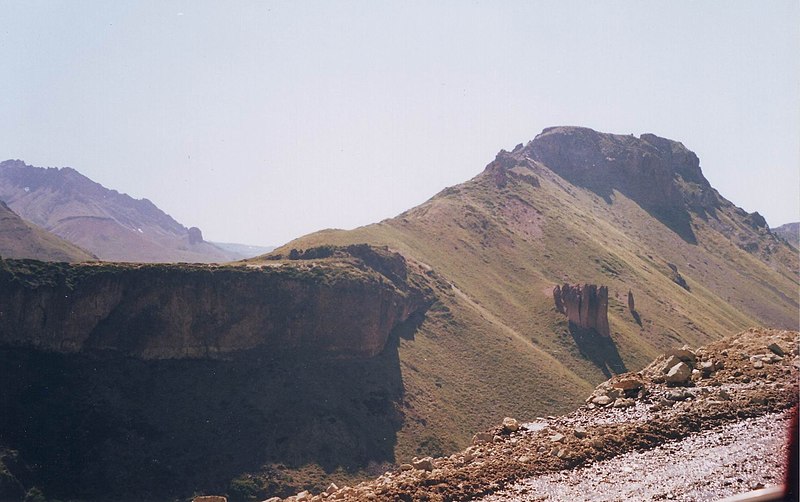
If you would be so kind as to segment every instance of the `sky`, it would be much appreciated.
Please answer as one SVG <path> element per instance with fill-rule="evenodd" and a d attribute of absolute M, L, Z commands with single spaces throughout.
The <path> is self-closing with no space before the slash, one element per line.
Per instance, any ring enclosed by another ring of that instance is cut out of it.
<path fill-rule="evenodd" d="M 800 1 L 754 0 L 507 1 L 381 0 L 347 1 L 1 0 L 0 5 L 0 159 L 18 159 L 43 168 L 69 166 L 109 188 L 151 201 L 184 225 L 201 227 L 206 240 L 274 246 L 322 228 L 351 228 L 390 218 L 479 173 L 498 151 L 526 142 L 551 125 L 578 125 L 616 134 L 652 133 L 679 141 L 698 154 L 704 174 L 723 196 L 750 212 L 759 211 L 772 227 L 800 219 Z"/>

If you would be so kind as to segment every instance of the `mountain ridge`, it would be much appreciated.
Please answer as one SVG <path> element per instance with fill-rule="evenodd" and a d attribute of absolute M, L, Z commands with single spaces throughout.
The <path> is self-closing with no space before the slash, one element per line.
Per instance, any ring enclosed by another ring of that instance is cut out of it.
<path fill-rule="evenodd" d="M 122 446 L 140 443 L 143 458 L 162 458 L 172 447 L 181 449 L 174 468 L 187 477 L 180 489 L 228 490 L 238 501 L 325 487 L 331 481 L 350 483 L 378 467 L 403 463 L 414 457 L 445 456 L 468 445 L 475 430 L 484 430 L 507 416 L 528 417 L 565 413 L 579 406 L 597 384 L 618 373 L 640 369 L 669 348 L 703 345 L 756 324 L 796 327 L 798 276 L 796 250 L 770 232 L 760 215 L 747 213 L 723 198 L 704 180 L 697 156 L 677 142 L 655 137 L 629 138 L 578 128 L 555 128 L 510 152 L 502 151 L 479 174 L 388 220 L 348 231 L 326 230 L 302 237 L 270 253 L 230 265 L 239 275 L 274 269 L 277 274 L 303 273 L 302 292 L 329 291 L 339 271 L 328 262 L 344 249 L 373 249 L 389 257 L 382 266 L 367 254 L 344 263 L 344 272 L 360 276 L 378 263 L 379 281 L 413 284 L 430 296 L 426 308 L 393 329 L 384 340 L 356 359 L 318 360 L 303 350 L 263 354 L 239 366 L 199 354 L 198 359 L 143 358 L 135 339 L 108 325 L 126 314 L 149 336 L 173 319 L 185 329 L 198 291 L 214 290 L 214 266 L 162 266 L 168 273 L 125 271 L 142 293 L 168 280 L 169 302 L 138 301 L 149 295 L 127 297 L 128 308 L 111 310 L 116 319 L 92 319 L 125 355 L 40 351 L 15 340 L 0 353 L 13 369 L 57 363 L 59 371 L 21 374 L 18 395 L 35 399 L 43 411 L 63 403 L 29 395 L 29 389 L 52 386 L 54 378 L 70 374 L 76 388 L 63 387 L 63 395 L 82 396 L 69 417 L 81 424 L 83 408 L 94 409 L 100 424 L 113 423 L 114 443 L 84 431 L 85 441 L 60 447 L 86 455 L 81 472 L 45 472 L 57 495 L 70 496 L 68 480 L 79 474 L 88 484 L 96 471 L 154 499 L 160 483 L 143 486 L 127 466 L 142 464 L 133 457 L 118 458 Z M 116 284 L 115 266 L 62 268 L 38 273 L 33 264 L 8 262 L 12 281 L 32 282 L 10 300 L 39 304 L 39 297 L 76 287 L 48 319 L 93 296 L 90 284 L 69 279 L 86 271 L 97 272 L 96 283 Z M 193 474 L 192 459 L 226 456 L 232 449 L 243 452 L 217 473 Z M 300 308 L 283 320 L 280 309 L 271 311 L 302 340 L 305 320 L 314 312 Z M 146 390 L 154 378 L 166 385 L 154 407 Z M 362 318 L 326 300 L 320 304 L 357 324 Z M 203 307 L 205 328 L 229 319 Z M 166 475 L 163 465 L 148 465 L 143 478 L 157 480 Z M 59 460 L 38 449 L 35 435 L 26 444 L 53 466 Z M 191 330 L 169 329 L 190 337 L 181 343 L 214 342 L 213 336 L 191 339 Z M 12 424 L 25 432 L 27 415 L 20 412 Z M 110 488 L 98 482 L 91 487 L 94 495 Z M 125 386 L 127 401 L 115 396 L 118 385 Z M 163 415 L 160 406 L 169 406 L 179 418 Z M 240 323 L 248 324 L 251 309 L 244 309 Z M 36 423 L 44 427 L 50 414 L 44 413 Z M 354 328 L 330 335 L 346 338 Z M 230 294 L 223 287 L 208 298 Z M 243 295 L 261 302 L 256 291 Z M 120 464 L 94 458 L 118 459 Z"/>
<path fill-rule="evenodd" d="M 148 199 L 135 199 L 125 194 L 104 187 L 70 167 L 58 168 L 41 168 L 28 165 L 19 159 L 0 162 L 0 198 L 24 218 L 59 236 L 96 254 L 100 259 L 108 261 L 163 262 L 187 261 L 192 262 L 227 262 L 237 257 L 203 240 L 201 231 L 195 227 L 187 228 L 162 211 Z"/>
<path fill-rule="evenodd" d="M 24 220 L 0 200 L 0 257 L 11 258 L 31 258 L 46 261 L 55 261 L 78 262 L 98 259 L 95 256 L 67 241 L 35 225 Z"/>

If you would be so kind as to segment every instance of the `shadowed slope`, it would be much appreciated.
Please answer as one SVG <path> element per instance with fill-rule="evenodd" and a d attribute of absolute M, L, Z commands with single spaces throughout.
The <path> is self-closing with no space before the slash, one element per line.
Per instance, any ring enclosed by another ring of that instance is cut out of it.
<path fill-rule="evenodd" d="M 11 258 L 28 258 L 49 261 L 58 261 L 75 262 L 92 260 L 96 257 L 76 246 L 36 226 L 25 221 L 10 209 L 4 202 L 0 201 L 0 257 Z"/>

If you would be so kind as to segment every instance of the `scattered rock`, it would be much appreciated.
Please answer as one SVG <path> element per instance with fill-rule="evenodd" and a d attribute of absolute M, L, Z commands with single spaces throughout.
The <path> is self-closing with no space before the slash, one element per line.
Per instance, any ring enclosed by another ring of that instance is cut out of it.
<path fill-rule="evenodd" d="M 411 463 L 414 469 L 426 471 L 432 471 L 434 467 L 432 457 L 425 457 L 421 459 L 413 459 Z"/>
<path fill-rule="evenodd" d="M 685 384 L 691 376 L 692 370 L 685 362 L 680 362 L 669 369 L 669 370 L 666 376 L 666 383 L 670 384 L 679 385 Z"/>
<path fill-rule="evenodd" d="M 769 350 L 780 357 L 785 357 L 786 353 L 778 344 L 774 342 L 767 346 L 768 351 Z"/>
<path fill-rule="evenodd" d="M 666 356 L 675 357 L 681 361 L 693 367 L 696 363 L 696 354 L 690 350 L 687 345 L 679 349 L 672 349 L 666 352 Z"/>
<path fill-rule="evenodd" d="M 563 441 L 565 437 L 563 434 L 559 433 L 555 433 L 548 438 L 552 442 L 559 442 Z"/>
<path fill-rule="evenodd" d="M 633 399 L 625 398 L 620 398 L 615 401 L 613 405 L 614 408 L 623 408 L 630 407 L 635 405 L 635 401 Z"/>
<path fill-rule="evenodd" d="M 596 405 L 605 406 L 609 404 L 613 401 L 612 398 L 607 395 L 601 395 L 593 398 L 591 402 Z"/>
<path fill-rule="evenodd" d="M 587 429 L 581 426 L 576 426 L 574 429 L 574 435 L 579 439 L 585 438 L 587 434 Z"/>
<path fill-rule="evenodd" d="M 612 387 L 625 391 L 630 391 L 637 390 L 641 389 L 644 385 L 642 381 L 636 378 L 623 378 L 612 383 Z"/>
<path fill-rule="evenodd" d="M 490 442 L 493 440 L 493 434 L 484 432 L 479 432 L 474 435 L 472 440 L 472 444 L 475 445 Z"/>
<path fill-rule="evenodd" d="M 519 422 L 513 418 L 507 417 L 503 419 L 502 425 L 505 431 L 512 432 L 516 432 L 519 428 Z"/>
<path fill-rule="evenodd" d="M 714 361 L 708 360 L 709 361 L 704 361 L 700 363 L 699 368 L 703 375 L 707 377 L 715 371 L 716 371 L 716 366 Z"/>

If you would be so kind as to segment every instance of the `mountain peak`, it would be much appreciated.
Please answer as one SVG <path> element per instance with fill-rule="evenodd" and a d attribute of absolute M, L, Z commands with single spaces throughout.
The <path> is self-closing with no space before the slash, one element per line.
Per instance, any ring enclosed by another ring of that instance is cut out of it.
<path fill-rule="evenodd" d="M 523 147 L 517 147 L 511 152 L 502 150 L 487 168 L 497 179 L 502 180 L 502 172 L 519 165 L 541 164 L 571 183 L 594 192 L 609 203 L 613 203 L 617 191 L 634 201 L 689 242 L 696 242 L 690 224 L 690 212 L 704 217 L 715 212 L 721 202 L 719 196 L 702 173 L 698 156 L 679 142 L 648 133 L 639 136 L 602 133 L 586 127 L 558 126 L 545 129 Z"/>
<path fill-rule="evenodd" d="M 666 183 L 678 176 L 684 181 L 694 183 L 703 187 L 711 187 L 701 172 L 698 156 L 679 142 L 648 133 L 638 136 L 603 133 L 584 127 L 562 126 L 547 128 L 526 145 L 522 152 L 540 161 L 570 181 L 591 188 L 605 189 L 614 188 L 631 188 L 629 180 L 653 176 Z M 651 188 L 665 189 L 665 186 L 655 187 L 650 183 Z"/>

